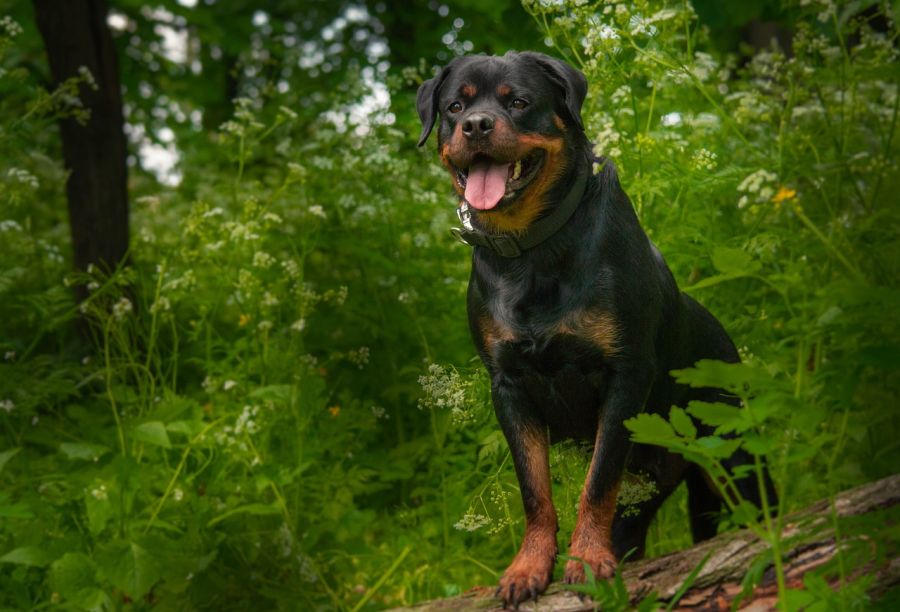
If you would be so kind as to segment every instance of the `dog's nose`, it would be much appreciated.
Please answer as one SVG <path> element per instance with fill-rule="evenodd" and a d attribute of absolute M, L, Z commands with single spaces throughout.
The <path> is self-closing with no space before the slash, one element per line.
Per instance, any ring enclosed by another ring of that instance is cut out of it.
<path fill-rule="evenodd" d="M 489 115 L 482 113 L 473 113 L 466 118 L 462 124 L 462 132 L 468 138 L 476 138 L 488 135 L 494 128 L 495 123 L 494 118 Z"/>

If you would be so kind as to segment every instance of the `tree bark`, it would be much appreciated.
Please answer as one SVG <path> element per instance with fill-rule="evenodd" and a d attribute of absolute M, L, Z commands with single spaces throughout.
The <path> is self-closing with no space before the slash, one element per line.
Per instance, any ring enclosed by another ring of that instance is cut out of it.
<path fill-rule="evenodd" d="M 126 141 L 123 129 L 123 112 L 116 52 L 107 22 L 107 5 L 105 0 L 34 0 L 36 20 L 44 42 L 53 79 L 58 84 L 79 74 L 79 68 L 86 67 L 97 82 L 97 89 L 82 84 L 79 96 L 84 108 L 90 110 L 90 119 L 83 125 L 72 118 L 63 119 L 60 124 L 64 162 L 69 174 L 66 186 L 75 267 L 84 270 L 92 263 L 109 273 L 125 258 L 128 247 L 128 213 Z M 86 288 L 76 288 L 78 298 L 86 297 Z"/>
<path fill-rule="evenodd" d="M 671 602 L 694 569 L 709 555 L 701 570 L 676 605 L 676 610 L 728 610 L 743 589 L 741 584 L 751 562 L 768 546 L 747 529 L 723 534 L 684 551 L 624 565 L 622 577 L 633 605 L 655 592 L 661 602 Z M 831 560 L 837 549 L 833 530 L 829 500 L 822 500 L 802 511 L 787 517 L 782 537 L 786 547 L 784 558 L 787 587 L 800 589 L 804 575 Z M 900 504 L 900 473 L 837 495 L 834 504 L 837 515 L 842 518 L 866 515 L 889 509 Z M 900 584 L 900 558 L 896 544 L 889 544 L 887 554 L 880 562 L 851 568 L 849 578 L 866 574 L 875 577 L 867 592 L 874 601 L 888 590 Z M 496 587 L 477 587 L 459 597 L 422 603 L 404 610 L 423 612 L 451 612 L 467 610 L 500 610 L 499 602 L 492 596 Z M 580 599 L 557 582 L 537 602 L 524 604 L 519 609 L 561 612 L 581 612 L 595 609 L 591 601 Z M 777 590 L 773 568 L 768 566 L 761 581 L 749 596 L 740 601 L 739 610 L 774 610 L 777 602 Z M 864 536 L 854 536 L 858 541 L 874 543 L 879 534 L 871 533 Z M 846 546 L 848 539 L 842 539 L 841 546 Z"/>

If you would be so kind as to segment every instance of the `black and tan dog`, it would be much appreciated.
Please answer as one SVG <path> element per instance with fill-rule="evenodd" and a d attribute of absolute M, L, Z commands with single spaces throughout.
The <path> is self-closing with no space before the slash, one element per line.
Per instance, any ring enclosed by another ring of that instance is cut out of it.
<path fill-rule="evenodd" d="M 715 535 L 721 503 L 701 469 L 659 448 L 631 444 L 623 421 L 645 410 L 667 413 L 670 407 L 694 400 L 737 402 L 716 389 L 690 389 L 676 384 L 668 372 L 691 366 L 702 358 L 738 362 L 737 350 L 716 318 L 680 290 L 664 260 L 645 235 L 610 162 L 594 157 L 579 114 L 588 88 L 585 77 L 566 63 L 538 53 L 459 57 L 419 88 L 416 106 L 424 127 L 419 144 L 424 144 L 439 115 L 438 150 L 460 196 L 461 239 L 475 247 L 468 296 L 469 325 L 478 351 L 491 376 L 493 406 L 512 453 L 524 504 L 527 525 L 521 549 L 501 579 L 499 592 L 505 604 L 515 605 L 544 591 L 551 579 L 557 551 L 557 517 L 552 501 L 547 448 L 553 440 L 572 439 L 593 442 L 593 453 L 568 554 L 587 563 L 597 577 L 610 577 L 620 557 L 633 548 L 641 555 L 647 530 L 655 511 L 680 482 L 687 480 L 691 530 L 696 541 Z M 638 515 L 616 513 L 617 492 L 624 469 L 651 475 L 659 494 L 641 504 Z M 567 583 L 584 581 L 584 563 L 571 559 L 564 568 Z M 738 481 L 741 496 L 759 502 L 758 482 L 748 477 Z M 750 461 L 739 453 L 728 462 L 733 466 Z M 767 477 L 768 494 L 775 498 Z"/>

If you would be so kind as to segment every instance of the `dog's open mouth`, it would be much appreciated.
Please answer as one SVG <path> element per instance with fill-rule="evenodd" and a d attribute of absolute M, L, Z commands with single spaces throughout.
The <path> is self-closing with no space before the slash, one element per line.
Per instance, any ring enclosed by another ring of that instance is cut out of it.
<path fill-rule="evenodd" d="M 501 162 L 483 154 L 476 155 L 466 169 L 455 167 L 456 178 L 460 186 L 464 191 L 466 201 L 473 207 L 479 210 L 491 210 L 500 204 L 513 201 L 536 177 L 544 161 L 544 150 L 534 149 L 519 160 L 511 162 Z"/>

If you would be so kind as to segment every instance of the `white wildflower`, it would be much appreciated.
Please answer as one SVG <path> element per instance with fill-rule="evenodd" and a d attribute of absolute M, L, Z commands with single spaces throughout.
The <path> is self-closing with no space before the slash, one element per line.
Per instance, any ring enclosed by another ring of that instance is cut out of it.
<path fill-rule="evenodd" d="M 171 304 L 169 299 L 165 296 L 161 296 L 156 300 L 154 301 L 150 308 L 151 314 L 157 314 L 161 312 L 167 312 L 171 310 Z"/>
<path fill-rule="evenodd" d="M 699 148 L 693 154 L 691 162 L 691 166 L 696 170 L 702 170 L 711 171 L 715 169 L 717 165 L 717 155 L 714 153 L 704 148 Z"/>
<path fill-rule="evenodd" d="M 453 525 L 454 529 L 472 532 L 477 530 L 491 523 L 491 519 L 484 515 L 467 512 L 460 520 Z"/>
<path fill-rule="evenodd" d="M 357 365 L 359 369 L 362 369 L 368 364 L 370 356 L 370 351 L 369 347 L 363 346 L 356 350 L 350 351 L 347 356 L 349 361 Z"/>
<path fill-rule="evenodd" d="M 6 220 L 0 221 L 0 232 L 15 231 L 22 231 L 22 226 L 14 220 L 8 219 Z"/>
<path fill-rule="evenodd" d="M 452 419 L 458 424 L 474 419 L 474 414 L 469 406 L 468 393 L 471 382 L 463 381 L 457 371 L 451 368 L 446 369 L 438 364 L 430 364 L 426 375 L 419 377 L 418 381 L 425 393 L 424 397 L 419 399 L 418 404 L 419 409 L 446 409 L 450 411 Z"/>
<path fill-rule="evenodd" d="M 113 306 L 112 311 L 113 317 L 117 320 L 122 320 L 130 314 L 133 310 L 132 302 L 127 297 L 121 297 Z"/>
<path fill-rule="evenodd" d="M 261 268 L 268 268 L 276 261 L 274 257 L 267 253 L 263 251 L 258 251 L 254 253 L 253 262 L 253 266 Z"/>

